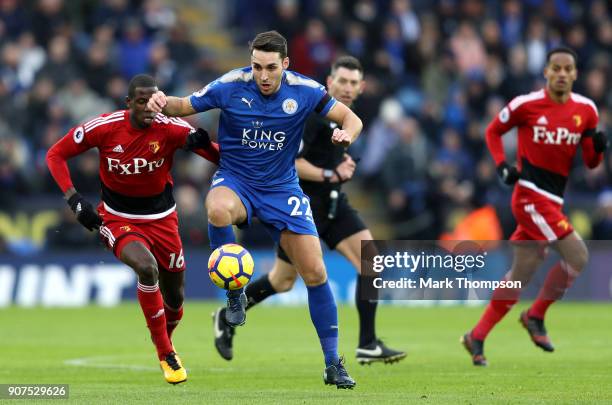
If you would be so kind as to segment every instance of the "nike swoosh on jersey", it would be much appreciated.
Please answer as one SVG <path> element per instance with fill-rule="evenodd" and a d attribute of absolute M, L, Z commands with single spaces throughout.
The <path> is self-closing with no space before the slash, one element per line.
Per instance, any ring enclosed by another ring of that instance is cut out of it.
<path fill-rule="evenodd" d="M 219 178 L 214 180 L 213 179 L 212 184 L 213 186 L 218 184 L 222 182 L 223 180 L 224 182 L 224 178 Z"/>
<path fill-rule="evenodd" d="M 365 349 L 359 348 L 355 351 L 359 354 L 371 356 L 378 356 L 382 355 L 383 351 L 381 346 L 377 345 L 375 349 L 369 350 L 371 349 Z"/>

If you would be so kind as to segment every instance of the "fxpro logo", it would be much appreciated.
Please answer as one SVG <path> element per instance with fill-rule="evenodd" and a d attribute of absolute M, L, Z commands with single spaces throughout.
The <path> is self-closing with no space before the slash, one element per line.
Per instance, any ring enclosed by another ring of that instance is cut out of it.
<path fill-rule="evenodd" d="M 542 126 L 533 126 L 533 139 L 534 143 L 539 143 L 555 145 L 559 145 L 563 144 L 570 145 L 576 145 L 580 142 L 581 134 L 577 133 L 571 133 L 567 128 L 559 127 L 554 131 L 548 131 L 546 127 Z"/>
<path fill-rule="evenodd" d="M 127 163 L 121 163 L 119 159 L 107 157 L 107 161 L 108 165 L 107 167 L 109 172 L 118 171 L 122 175 L 126 175 L 139 174 L 143 172 L 152 172 L 156 169 L 162 166 L 164 162 L 164 158 L 154 161 L 150 162 L 143 158 L 134 158 L 131 162 Z"/>
<path fill-rule="evenodd" d="M 286 133 L 282 131 L 274 132 L 263 128 L 263 121 L 252 121 L 253 128 L 248 128 L 250 129 L 243 128 L 241 145 L 254 149 L 277 150 L 282 150 L 285 143 Z"/>

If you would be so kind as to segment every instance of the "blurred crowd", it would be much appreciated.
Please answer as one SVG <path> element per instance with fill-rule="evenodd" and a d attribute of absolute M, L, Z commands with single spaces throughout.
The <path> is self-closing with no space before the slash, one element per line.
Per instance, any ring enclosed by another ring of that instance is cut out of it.
<path fill-rule="evenodd" d="M 501 0 L 227 0 L 221 4 L 224 28 L 246 52 L 246 42 L 257 32 L 274 28 L 287 37 L 292 69 L 324 82 L 331 62 L 342 53 L 359 57 L 365 68 L 366 89 L 354 108 L 366 124 L 360 139 L 350 152 L 360 160 L 354 188 L 368 194 L 390 228 L 388 238 L 435 238 L 451 229 L 463 214 L 487 205 L 495 206 L 506 238 L 514 226 L 508 207 L 511 190 L 500 185 L 484 142 L 484 129 L 493 116 L 513 97 L 544 86 L 543 71 L 547 49 L 564 43 L 578 53 L 579 78 L 573 90 L 594 100 L 599 109 L 600 128 L 610 133 L 612 93 L 610 88 L 612 33 L 612 8 L 605 0 Z M 192 34 L 195 22 L 181 21 L 178 11 L 181 5 L 197 1 L 127 0 L 0 0 L 0 94 L 4 101 L 0 107 L 0 211 L 12 212 L 24 202 L 50 196 L 61 201 L 59 189 L 51 179 L 44 160 L 47 149 L 74 125 L 98 114 L 124 108 L 128 81 L 135 73 L 148 72 L 156 78 L 160 88 L 170 94 L 187 95 L 221 74 L 215 53 L 197 46 Z M 612 239 L 612 162 L 608 155 L 603 166 L 588 172 L 578 160 L 568 188 L 568 205 L 588 212 L 588 237 Z M 206 241 L 206 221 L 202 212 L 202 202 L 213 167 L 201 158 L 178 152 L 174 174 L 185 242 L 199 244 Z M 99 189 L 97 155 L 92 151 L 71 162 L 73 181 L 80 192 L 95 196 Z M 74 236 L 56 229 L 50 236 L 59 245 L 81 241 L 75 227 Z M 195 117 L 191 123 L 214 130 L 214 116 Z M 510 133 L 504 140 L 509 160 L 513 159 L 517 139 Z M 68 211 L 60 230 L 67 230 L 73 223 Z"/>
<path fill-rule="evenodd" d="M 0 0 L 0 95 L 4 101 L 0 108 L 0 211 L 11 213 L 35 201 L 55 200 L 64 211 L 61 225 L 48 234 L 49 245 L 78 246 L 92 243 L 93 239 L 87 239 L 62 200 L 60 191 L 48 172 L 45 160 L 46 151 L 71 128 L 99 114 L 126 108 L 127 85 L 133 75 L 144 72 L 153 74 L 160 88 L 171 94 L 189 94 L 220 74 L 207 51 L 196 46 L 185 23 L 180 21 L 175 5 L 159 0 L 104 0 L 98 1 L 36 0 L 30 1 Z M 184 218 L 194 217 L 185 227 L 186 235 L 197 244 L 206 237 L 206 221 L 201 212 L 202 196 L 207 187 L 212 165 L 200 158 L 179 152 L 175 166 L 177 185 L 176 198 L 181 204 Z M 99 201 L 98 157 L 94 150 L 70 161 L 71 174 L 77 190 Z M 200 224 L 202 230 L 194 233 L 189 227 Z M 211 126 L 193 120 L 194 125 Z"/>

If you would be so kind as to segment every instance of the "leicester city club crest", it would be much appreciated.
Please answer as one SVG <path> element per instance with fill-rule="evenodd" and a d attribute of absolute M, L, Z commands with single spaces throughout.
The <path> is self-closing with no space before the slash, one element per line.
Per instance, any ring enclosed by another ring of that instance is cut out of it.
<path fill-rule="evenodd" d="M 283 111 L 287 114 L 291 115 L 295 113 L 297 111 L 298 107 L 298 102 L 291 98 L 288 98 L 283 101 L 282 106 Z"/>

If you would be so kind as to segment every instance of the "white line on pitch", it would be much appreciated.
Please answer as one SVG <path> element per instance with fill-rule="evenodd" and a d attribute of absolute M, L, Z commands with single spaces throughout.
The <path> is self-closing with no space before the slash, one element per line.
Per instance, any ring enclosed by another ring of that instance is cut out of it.
<path fill-rule="evenodd" d="M 113 363 L 113 360 L 122 358 L 119 356 L 92 356 L 90 357 L 85 357 L 65 360 L 64 364 L 72 366 L 83 367 L 109 369 L 122 369 L 134 371 L 159 371 L 159 367 L 138 365 L 132 365 Z M 227 372 L 229 373 L 235 371 L 232 367 L 225 368 L 211 367 L 202 369 L 212 372 Z M 199 368 L 186 367 L 187 370 L 194 370 Z"/>
<path fill-rule="evenodd" d="M 120 358 L 118 356 L 101 356 L 96 357 L 85 357 L 65 360 L 64 364 L 75 366 L 84 367 L 96 368 L 119 369 L 126 369 L 136 371 L 156 371 L 160 368 L 156 367 L 137 365 L 129 365 L 123 364 L 109 363 L 111 360 Z M 104 361 L 100 363 L 98 361 Z"/>

